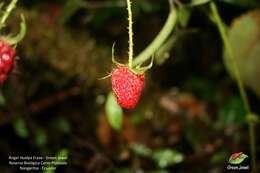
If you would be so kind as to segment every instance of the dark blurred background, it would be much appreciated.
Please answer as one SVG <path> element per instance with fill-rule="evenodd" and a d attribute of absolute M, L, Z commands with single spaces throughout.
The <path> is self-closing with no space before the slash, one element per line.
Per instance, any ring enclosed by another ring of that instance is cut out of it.
<path fill-rule="evenodd" d="M 0 89 L 0 173 L 13 173 L 20 172 L 19 167 L 8 165 L 8 156 L 13 155 L 21 155 L 54 156 L 64 151 L 68 156 L 68 165 L 57 167 L 55 172 L 76 173 L 86 172 L 103 173 L 116 172 L 121 173 L 171 173 L 198 172 L 223 173 L 229 157 L 233 152 L 242 151 L 250 156 L 248 128 L 245 118 L 245 111 L 235 82 L 229 74 L 224 62 L 224 52 L 220 35 L 216 26 L 211 17 L 208 4 L 186 8 L 178 13 L 178 23 L 171 36 L 174 40 L 168 52 L 155 60 L 153 68 L 146 73 L 145 89 L 135 110 L 124 110 L 123 126 L 120 131 L 113 130 L 107 121 L 105 107 L 106 98 L 111 89 L 110 79 L 99 80 L 112 70 L 111 53 L 112 44 L 116 42 L 116 58 L 122 62 L 127 62 L 127 51 L 128 45 L 126 4 L 124 0 L 58 0 L 54 1 L 20 0 L 16 9 L 8 20 L 8 26 L 16 31 L 19 14 L 23 13 L 26 18 L 28 30 L 25 39 L 17 46 L 17 54 L 19 58 L 13 71 L 7 82 Z M 243 26 L 250 26 L 256 32 L 248 32 L 252 35 L 235 39 L 231 44 L 238 44 L 238 60 L 242 62 L 241 70 L 253 112 L 260 114 L 259 100 L 260 96 L 260 68 L 250 73 L 250 65 L 260 64 L 260 19 L 259 4 L 258 0 L 217 0 L 217 4 L 222 18 L 229 28 L 229 33 L 239 28 L 241 34 L 245 33 Z M 161 29 L 169 13 L 169 4 L 167 0 L 133 0 L 133 9 L 135 54 L 141 52 L 153 39 Z M 258 138 L 259 125 L 256 124 L 257 155 L 259 155 Z M 241 38 L 253 38 L 246 43 Z M 178 3 L 189 3 L 190 1 L 179 0 Z M 246 22 L 241 25 L 235 24 L 242 21 Z M 256 25 L 247 24 L 248 20 Z"/>

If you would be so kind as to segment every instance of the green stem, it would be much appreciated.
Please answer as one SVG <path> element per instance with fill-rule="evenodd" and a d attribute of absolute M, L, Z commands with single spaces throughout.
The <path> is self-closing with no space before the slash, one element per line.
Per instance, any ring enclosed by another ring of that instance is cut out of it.
<path fill-rule="evenodd" d="M 151 58 L 154 53 L 155 55 L 155 53 L 166 40 L 172 32 L 175 26 L 177 18 L 177 13 L 173 6 L 172 4 L 170 12 L 168 16 L 167 20 L 162 29 L 156 37 L 147 48 L 138 55 L 138 56 L 134 58 L 133 65 L 137 65 L 141 64 Z"/>
<path fill-rule="evenodd" d="M 223 43 L 228 55 L 228 57 L 231 63 L 234 70 L 234 74 L 236 82 L 238 86 L 239 92 L 241 96 L 243 103 L 245 109 L 247 113 L 247 116 L 251 115 L 251 109 L 249 103 L 249 102 L 244 86 L 243 81 L 242 81 L 239 69 L 237 62 L 235 58 L 235 55 L 230 44 L 225 28 L 225 26 L 219 14 L 217 7 L 215 3 L 211 1 L 210 4 L 210 8 L 211 10 L 216 23 L 222 39 Z M 251 152 L 252 164 L 252 172 L 255 173 L 256 173 L 256 156 L 255 139 L 254 122 L 252 121 L 247 121 L 249 128 L 250 148 Z"/>
<path fill-rule="evenodd" d="M 4 2 L 0 2 L 0 10 L 2 10 L 3 5 L 4 7 Z"/>
<path fill-rule="evenodd" d="M 129 44 L 129 53 L 128 51 L 129 57 L 129 61 L 128 59 L 129 63 L 128 61 L 129 68 L 132 68 L 133 64 L 133 29 L 132 24 L 133 26 L 132 16 L 131 1 L 129 0 L 127 0 L 127 4 L 128 18 L 128 28 Z"/>
<path fill-rule="evenodd" d="M 230 60 L 233 66 L 236 81 L 238 85 L 239 91 L 241 95 L 245 108 L 248 113 L 251 112 L 248 99 L 247 100 L 247 95 L 243 86 L 243 84 L 238 66 L 237 62 L 236 62 L 234 53 L 229 42 L 226 32 L 225 27 L 221 19 L 216 6 L 212 1 L 210 4 L 210 6 L 213 15 L 216 20 L 217 25 L 222 39 Z"/>
<path fill-rule="evenodd" d="M 4 26 L 6 20 L 10 14 L 12 10 L 16 7 L 16 4 L 18 0 L 12 0 L 8 6 L 7 7 L 5 11 L 4 12 L 3 16 L 1 18 L 0 23 L 0 27 Z"/>
<path fill-rule="evenodd" d="M 26 33 L 26 29 L 27 30 L 24 16 L 21 14 L 20 30 L 18 34 L 14 36 L 6 35 L 8 36 L 0 36 L 0 39 L 4 40 L 6 42 L 10 45 L 14 45 L 21 41 L 24 37 Z"/>
<path fill-rule="evenodd" d="M 250 145 L 250 149 L 252 160 L 252 173 L 256 173 L 256 152 L 255 143 L 256 145 L 255 139 L 255 135 L 254 124 L 252 122 L 248 122 L 249 128 L 248 126 L 249 130 Z"/>

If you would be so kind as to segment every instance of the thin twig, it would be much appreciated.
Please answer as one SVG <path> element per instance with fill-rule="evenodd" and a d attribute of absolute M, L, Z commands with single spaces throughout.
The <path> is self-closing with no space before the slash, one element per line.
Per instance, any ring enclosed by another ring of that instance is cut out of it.
<path fill-rule="evenodd" d="M 228 54 L 228 57 L 232 65 L 234 72 L 235 79 L 238 86 L 239 92 L 241 96 L 245 110 L 246 110 L 247 115 L 247 121 L 249 128 L 250 148 L 251 152 L 252 170 L 253 173 L 256 173 L 256 156 L 255 139 L 254 122 L 249 119 L 248 116 L 252 115 L 248 97 L 246 93 L 239 69 L 235 56 L 229 41 L 228 38 L 225 28 L 224 24 L 219 14 L 217 7 L 215 3 L 211 1 L 210 3 L 210 7 L 214 18 L 221 36 L 224 46 Z"/>
<path fill-rule="evenodd" d="M 171 7 L 170 12 L 166 21 L 163 27 L 159 33 L 153 41 L 148 45 L 146 49 L 142 51 L 139 55 L 134 58 L 133 65 L 137 65 L 141 64 L 151 58 L 160 47 L 166 40 L 172 32 L 175 26 L 177 19 L 177 12 L 175 8 L 174 8 L 172 4 Z"/>
<path fill-rule="evenodd" d="M 10 14 L 12 10 L 16 7 L 16 4 L 18 0 L 12 0 L 8 6 L 7 7 L 3 14 L 3 16 L 1 18 L 0 22 L 0 26 L 4 26 L 6 20 Z"/>

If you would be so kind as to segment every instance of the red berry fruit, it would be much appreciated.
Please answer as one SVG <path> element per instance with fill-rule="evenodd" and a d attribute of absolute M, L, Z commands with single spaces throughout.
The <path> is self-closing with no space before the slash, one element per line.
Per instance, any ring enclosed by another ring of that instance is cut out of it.
<path fill-rule="evenodd" d="M 117 100 L 118 104 L 127 109 L 130 109 L 135 107 L 138 101 L 144 86 L 144 74 L 139 74 L 135 73 L 128 68 L 126 67 L 118 67 L 112 71 L 112 88 L 117 98 Z"/>
<path fill-rule="evenodd" d="M 8 77 L 8 75 L 12 68 L 13 67 L 15 54 L 16 53 L 14 48 L 13 48 L 8 44 L 2 40 L 0 38 L 0 83 L 3 83 Z"/>

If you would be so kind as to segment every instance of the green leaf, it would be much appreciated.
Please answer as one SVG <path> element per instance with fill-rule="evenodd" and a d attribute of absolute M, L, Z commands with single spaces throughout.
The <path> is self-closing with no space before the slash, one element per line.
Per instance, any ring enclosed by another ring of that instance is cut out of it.
<path fill-rule="evenodd" d="M 168 149 L 157 149 L 159 150 L 155 150 L 152 157 L 153 157 L 154 161 L 157 163 L 160 168 L 165 168 L 172 165 L 179 163 L 183 161 L 183 155 L 180 153 L 174 150 Z"/>
<path fill-rule="evenodd" d="M 46 145 L 47 141 L 47 136 L 44 130 L 45 129 L 39 128 L 38 128 L 34 131 L 35 135 L 35 141 L 37 146 L 40 147 L 44 147 Z"/>
<path fill-rule="evenodd" d="M 152 153 L 152 150 L 144 145 L 135 143 L 132 143 L 134 144 L 130 144 L 132 145 L 130 146 L 134 153 L 140 156 L 146 157 L 150 157 Z"/>
<path fill-rule="evenodd" d="M 231 164 L 239 164 L 243 162 L 247 157 L 248 159 L 248 156 L 244 154 L 241 154 L 239 157 L 233 160 L 232 159 L 230 156 L 228 163 L 229 162 Z"/>
<path fill-rule="evenodd" d="M 122 126 L 122 122 L 123 112 L 122 108 L 118 105 L 116 98 L 112 92 L 110 92 L 107 98 L 106 104 L 105 107 L 107 117 L 108 121 L 112 128 L 114 128 L 116 130 L 120 130 Z"/>
<path fill-rule="evenodd" d="M 25 119 L 19 118 L 15 120 L 13 124 L 13 129 L 14 127 L 15 132 L 19 137 L 23 138 L 27 138 L 29 133 L 28 132 L 28 128 L 27 130 L 26 124 L 24 120 Z"/>
<path fill-rule="evenodd" d="M 259 23 L 260 15 L 260 10 L 255 10 L 241 16 L 237 18 L 232 22 L 231 26 L 228 31 L 228 38 L 231 46 L 234 53 L 235 59 L 238 66 L 241 78 L 245 85 L 251 88 L 258 96 L 260 99 L 260 67 L 259 69 L 260 61 L 259 55 L 260 53 L 260 21 Z M 234 79 L 236 71 L 234 68 L 232 61 L 228 55 L 228 51 L 224 50 L 223 55 L 224 62 L 227 69 L 230 74 Z"/>
<path fill-rule="evenodd" d="M 190 18 L 191 12 L 192 11 L 185 6 L 180 6 L 178 9 L 178 20 L 181 26 L 183 27 L 187 26 L 188 23 Z"/>

